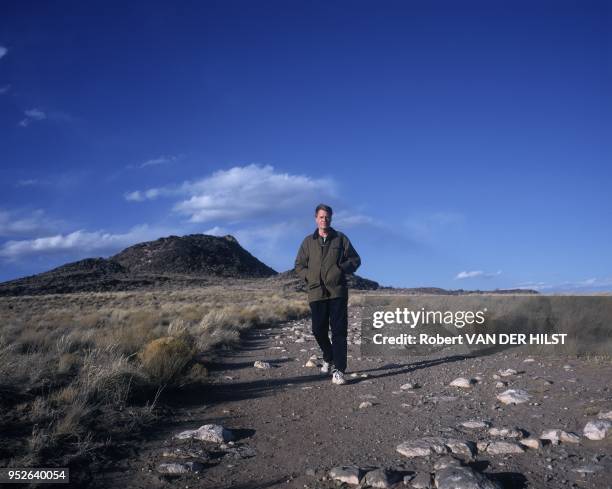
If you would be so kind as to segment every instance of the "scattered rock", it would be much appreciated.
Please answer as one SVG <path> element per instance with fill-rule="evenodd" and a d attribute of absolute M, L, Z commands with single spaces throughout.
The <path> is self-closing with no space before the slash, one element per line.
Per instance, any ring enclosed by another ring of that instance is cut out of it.
<path fill-rule="evenodd" d="M 332 468 L 329 472 L 329 477 L 334 480 L 345 483 L 353 485 L 358 485 L 363 475 L 363 471 L 359 468 L 354 466 L 342 466 Z"/>
<path fill-rule="evenodd" d="M 503 388 L 507 386 L 508 384 L 507 382 L 503 381 L 497 381 L 495 385 L 496 388 Z"/>
<path fill-rule="evenodd" d="M 196 430 L 187 430 L 175 435 L 176 438 L 181 439 L 187 439 L 191 438 L 203 441 L 218 443 L 230 441 L 234 438 L 232 431 L 227 429 L 220 425 L 210 424 L 202 426 Z"/>
<path fill-rule="evenodd" d="M 479 453 L 484 453 L 486 450 L 490 442 L 483 440 L 479 441 L 477 441 L 477 449 Z"/>
<path fill-rule="evenodd" d="M 178 475 L 193 472 L 199 472 L 204 469 L 204 465 L 199 462 L 187 462 L 183 463 L 163 463 L 158 465 L 157 469 L 161 474 L 168 475 Z"/>
<path fill-rule="evenodd" d="M 304 366 L 310 368 L 316 367 L 318 366 L 316 362 L 311 359 L 309 359 Z"/>
<path fill-rule="evenodd" d="M 412 390 L 417 388 L 419 384 L 408 382 L 400 386 L 400 390 Z"/>
<path fill-rule="evenodd" d="M 486 428 L 490 426 L 490 423 L 485 421 L 475 420 L 470 420 L 461 423 L 461 426 L 471 429 L 481 429 Z"/>
<path fill-rule="evenodd" d="M 506 369 L 504 370 L 500 370 L 498 371 L 500 376 L 503 377 L 507 377 L 515 375 L 517 375 L 518 372 L 516 370 L 512 369 Z"/>
<path fill-rule="evenodd" d="M 437 464 L 439 468 L 435 475 L 435 487 L 438 489 L 502 489 L 502 486 L 486 477 L 485 475 L 477 472 L 470 467 L 463 465 L 458 461 L 442 464 Z"/>
<path fill-rule="evenodd" d="M 550 429 L 552 430 L 547 430 L 543 431 L 541 437 L 540 435 L 540 440 L 546 440 L 551 442 L 551 444 L 556 445 L 560 443 L 560 436 L 561 430 L 557 429 Z"/>
<path fill-rule="evenodd" d="M 410 481 L 411 486 L 416 489 L 430 489 L 432 486 L 432 480 L 431 474 L 427 473 L 420 473 Z M 406 478 L 404 478 L 404 484 L 406 484 Z"/>
<path fill-rule="evenodd" d="M 437 437 L 426 437 L 421 439 L 406 441 L 400 444 L 396 447 L 396 451 L 409 458 L 433 455 L 434 453 L 443 454 L 449 452 L 444 443 L 444 439 Z"/>
<path fill-rule="evenodd" d="M 605 439 L 609 432 L 612 427 L 612 422 L 607 420 L 594 420 L 596 421 L 591 421 L 586 424 L 583 430 L 583 433 L 585 437 L 591 440 L 601 440 Z"/>
<path fill-rule="evenodd" d="M 471 388 L 472 384 L 476 382 L 474 379 L 468 379 L 460 377 L 455 379 L 448 385 L 455 387 L 464 388 Z"/>
<path fill-rule="evenodd" d="M 370 486 L 374 488 L 387 489 L 391 487 L 398 479 L 397 474 L 393 472 L 388 471 L 384 468 L 380 468 L 368 472 L 365 476 L 364 481 L 366 486 Z"/>
<path fill-rule="evenodd" d="M 361 402 L 359 406 L 359 409 L 363 409 L 368 408 L 373 406 L 373 403 L 368 401 L 363 401 L 365 402 Z"/>
<path fill-rule="evenodd" d="M 531 438 L 527 438 L 519 440 L 520 444 L 529 448 L 536 449 L 541 449 L 543 445 L 542 444 L 541 439 L 529 437 Z"/>
<path fill-rule="evenodd" d="M 517 404 L 524 403 L 529 401 L 531 397 L 526 390 L 519 389 L 510 389 L 501 393 L 496 396 L 498 400 L 505 404 Z"/>
<path fill-rule="evenodd" d="M 523 433 L 520 429 L 501 428 L 496 428 L 494 427 L 489 430 L 489 434 L 492 436 L 496 436 L 510 438 L 523 438 Z"/>
<path fill-rule="evenodd" d="M 502 441 L 489 442 L 486 448 L 486 452 L 494 455 L 501 454 L 509 454 L 522 453 L 524 452 L 524 448 L 516 442 Z"/>
<path fill-rule="evenodd" d="M 268 362 L 258 360 L 254 362 L 254 367 L 260 369 L 269 369 L 271 368 L 271 364 Z"/>
<path fill-rule="evenodd" d="M 453 454 L 458 454 L 465 455 L 471 458 L 476 454 L 476 447 L 474 443 L 469 441 L 464 441 L 450 438 L 444 441 L 446 446 Z"/>
<path fill-rule="evenodd" d="M 396 449 L 399 453 L 409 458 L 428 456 L 434 454 L 445 454 L 449 453 L 460 454 L 470 457 L 474 456 L 476 452 L 476 448 L 473 442 L 460 440 L 452 438 L 432 437 L 425 437 L 417 440 L 406 441 L 397 446 Z"/>
<path fill-rule="evenodd" d="M 574 433 L 570 432 L 561 431 L 560 436 L 561 441 L 565 443 L 580 443 L 580 436 Z"/>

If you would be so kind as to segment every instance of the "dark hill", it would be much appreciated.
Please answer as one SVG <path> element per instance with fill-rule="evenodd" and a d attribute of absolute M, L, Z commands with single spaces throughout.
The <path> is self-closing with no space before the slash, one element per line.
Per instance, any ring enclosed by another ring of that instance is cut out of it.
<path fill-rule="evenodd" d="M 181 237 L 171 236 L 154 241 L 139 243 L 128 248 L 109 258 L 133 273 L 208 275 L 238 278 L 248 278 L 269 277 L 278 273 L 260 261 L 243 248 L 233 236 L 216 237 L 207 235 L 198 234 Z"/>
<path fill-rule="evenodd" d="M 0 284 L 0 296 L 31 295 L 80 292 L 95 292 L 129 290 L 167 285 L 198 286 L 229 279 L 260 278 L 273 276 L 278 273 L 260 261 L 243 248 L 233 236 L 217 237 L 199 234 L 181 237 L 173 236 L 139 244 L 132 246 L 109 258 L 90 258 L 67 264 L 46 272 Z"/>

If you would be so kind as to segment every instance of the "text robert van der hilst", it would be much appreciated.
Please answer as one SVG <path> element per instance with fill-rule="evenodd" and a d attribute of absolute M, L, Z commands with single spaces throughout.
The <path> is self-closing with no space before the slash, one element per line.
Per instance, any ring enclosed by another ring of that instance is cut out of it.
<path fill-rule="evenodd" d="M 559 345 L 565 344 L 567 334 L 519 333 L 476 333 L 452 336 L 445 336 L 438 334 L 418 333 L 405 333 L 389 336 L 382 333 L 375 333 L 372 337 L 372 343 L 378 345 L 528 345 Z M 477 325 L 481 326 L 485 323 L 487 309 L 475 311 L 427 311 L 423 308 L 416 310 L 398 307 L 394 310 L 386 311 L 374 311 L 372 318 L 372 328 L 379 329 L 387 325 L 402 325 L 413 329 L 418 325 L 436 325 L 453 326 L 460 329 L 467 325 Z"/>

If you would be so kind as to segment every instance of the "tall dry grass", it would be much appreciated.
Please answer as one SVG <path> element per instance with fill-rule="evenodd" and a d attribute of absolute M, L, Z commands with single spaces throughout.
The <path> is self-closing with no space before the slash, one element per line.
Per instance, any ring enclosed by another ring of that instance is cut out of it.
<path fill-rule="evenodd" d="M 0 438 L 0 462 L 3 466 L 58 464 L 68 464 L 94 453 L 107 452 L 109 444 L 148 426 L 156 420 L 156 407 L 163 398 L 163 394 L 195 378 L 202 379 L 207 369 L 195 360 L 213 354 L 218 347 L 228 348 L 237 343 L 242 333 L 251 327 L 276 323 L 308 314 L 308 306 L 302 293 L 282 294 L 248 283 L 228 287 L 214 287 L 158 292 L 91 293 L 13 298 L 0 298 L 0 430 L 12 434 L 18 424 L 21 438 L 8 436 Z"/>

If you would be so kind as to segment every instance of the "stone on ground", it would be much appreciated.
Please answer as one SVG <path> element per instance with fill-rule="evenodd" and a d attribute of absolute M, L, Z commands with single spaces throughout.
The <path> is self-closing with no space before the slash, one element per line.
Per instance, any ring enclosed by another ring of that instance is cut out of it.
<path fill-rule="evenodd" d="M 268 362 L 258 360 L 254 362 L 254 367 L 260 369 L 269 369 L 271 368 L 271 364 Z"/>
<path fill-rule="evenodd" d="M 363 471 L 359 468 L 354 466 L 342 466 L 332 468 L 329 473 L 329 477 L 334 480 L 345 483 L 353 485 L 358 485 L 363 475 Z"/>
<path fill-rule="evenodd" d="M 193 472 L 199 472 L 204 469 L 204 465 L 199 462 L 187 462 L 183 463 L 164 463 L 160 464 L 157 468 L 158 472 L 165 475 L 178 475 Z"/>
<path fill-rule="evenodd" d="M 191 438 L 203 441 L 218 443 L 230 441 L 234 438 L 232 431 L 227 429 L 220 425 L 210 424 L 206 424 L 195 430 L 187 430 L 175 435 L 176 438 L 181 439 L 187 439 Z"/>
<path fill-rule="evenodd" d="M 529 437 L 531 438 L 526 438 L 518 441 L 520 444 L 529 448 L 534 449 L 541 449 L 543 445 L 542 444 L 541 440 L 537 438 L 533 438 Z"/>
<path fill-rule="evenodd" d="M 454 387 L 463 388 L 471 388 L 473 383 L 475 383 L 475 380 L 471 379 L 467 379 L 462 377 L 461 377 L 454 379 L 449 385 Z"/>
<path fill-rule="evenodd" d="M 596 421 L 591 421 L 586 424 L 583 430 L 583 433 L 585 437 L 591 440 L 601 440 L 605 439 L 609 432 L 612 427 L 612 422 L 607 420 L 594 420 Z"/>
<path fill-rule="evenodd" d="M 489 427 L 490 425 L 491 424 L 486 421 L 474 420 L 470 420 L 461 423 L 461 426 L 471 429 L 481 429 Z"/>
<path fill-rule="evenodd" d="M 495 441 L 489 443 L 486 448 L 487 453 L 494 455 L 503 454 L 511 454 L 522 453 L 524 452 L 524 448 L 516 442 L 502 441 Z"/>
<path fill-rule="evenodd" d="M 435 487 L 438 489 L 502 489 L 502 486 L 486 477 L 486 475 L 477 472 L 470 467 L 462 465 L 459 461 L 453 462 L 449 462 L 436 464 L 437 470 L 435 474 Z"/>
<path fill-rule="evenodd" d="M 441 454 L 447 453 L 448 451 L 444 442 L 444 439 L 437 437 L 423 437 L 425 438 L 413 440 L 403 442 L 396 447 L 396 451 L 409 458 L 428 456 L 436 453 Z"/>
<path fill-rule="evenodd" d="M 391 488 L 398 478 L 396 473 L 390 472 L 383 468 L 379 468 L 368 472 L 365 476 L 364 481 L 365 485 L 373 488 L 386 489 Z"/>
<path fill-rule="evenodd" d="M 510 438 L 522 438 L 523 434 L 521 430 L 514 428 L 498 428 L 494 427 L 489 430 L 489 434 L 492 436 L 496 436 Z"/>
<path fill-rule="evenodd" d="M 526 390 L 518 389 L 509 389 L 497 395 L 497 399 L 506 404 L 517 404 L 524 403 L 529 401 L 531 397 Z"/>

